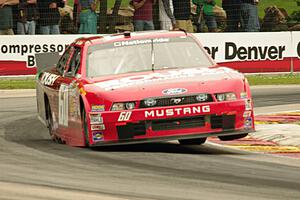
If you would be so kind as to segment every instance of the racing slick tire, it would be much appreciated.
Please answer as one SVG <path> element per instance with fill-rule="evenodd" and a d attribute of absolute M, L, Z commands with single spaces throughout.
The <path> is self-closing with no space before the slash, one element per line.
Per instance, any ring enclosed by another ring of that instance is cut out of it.
<path fill-rule="evenodd" d="M 85 145 L 86 147 L 90 147 L 89 136 L 88 131 L 87 118 L 85 109 L 83 106 L 81 114 L 82 125 L 83 133 L 84 133 Z"/>
<path fill-rule="evenodd" d="M 48 103 L 47 102 L 46 112 L 47 116 L 46 120 L 47 118 L 47 125 L 50 137 L 52 141 L 57 142 L 58 142 L 58 140 L 54 133 L 53 132 L 53 118 L 50 104 Z"/>
<path fill-rule="evenodd" d="M 204 138 L 188 139 L 178 140 L 178 142 L 182 145 L 200 145 L 204 143 L 205 143 L 207 138 L 206 137 Z"/>
<path fill-rule="evenodd" d="M 249 133 L 245 133 L 245 134 L 234 135 L 222 136 L 218 136 L 218 138 L 222 141 L 227 141 L 234 140 L 246 137 L 248 134 Z"/>

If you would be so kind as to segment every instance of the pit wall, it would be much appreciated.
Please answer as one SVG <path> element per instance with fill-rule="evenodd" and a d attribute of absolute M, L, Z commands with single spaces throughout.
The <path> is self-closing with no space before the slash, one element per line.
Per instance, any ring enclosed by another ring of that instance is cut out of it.
<path fill-rule="evenodd" d="M 195 33 L 194 35 L 200 40 L 204 47 L 219 65 L 229 67 L 240 71 L 244 73 L 259 73 L 282 72 L 300 72 L 300 32 L 269 32 L 247 33 Z M 65 50 L 66 46 L 77 38 L 89 35 L 34 35 L 30 36 L 18 35 L 13 36 L 0 36 L 0 76 L 17 75 L 32 75 L 36 73 L 36 64 L 34 54 L 39 53 L 53 52 L 57 51 L 61 53 Z"/>

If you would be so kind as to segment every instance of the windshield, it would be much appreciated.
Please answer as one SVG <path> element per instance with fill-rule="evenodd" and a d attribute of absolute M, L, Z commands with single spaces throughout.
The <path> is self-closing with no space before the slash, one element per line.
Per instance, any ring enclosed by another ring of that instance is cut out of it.
<path fill-rule="evenodd" d="M 87 77 L 96 77 L 106 75 L 120 74 L 124 73 L 173 68 L 209 67 L 213 64 L 209 58 L 207 57 L 202 48 L 201 49 L 192 37 L 177 37 L 175 38 L 160 38 L 137 40 L 130 40 L 118 42 L 94 45 L 89 47 L 87 59 Z"/>

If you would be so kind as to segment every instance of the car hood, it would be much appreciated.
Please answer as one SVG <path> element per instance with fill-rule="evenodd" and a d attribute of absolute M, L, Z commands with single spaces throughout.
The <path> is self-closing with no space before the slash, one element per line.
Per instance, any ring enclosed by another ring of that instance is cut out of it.
<path fill-rule="evenodd" d="M 119 76 L 107 77 L 95 80 L 90 84 L 89 88 L 99 93 L 112 101 L 119 101 L 138 100 L 151 97 L 156 97 L 172 95 L 180 95 L 187 94 L 185 95 L 200 93 L 208 93 L 231 92 L 243 90 L 244 86 L 243 81 L 244 76 L 240 73 L 231 69 L 223 67 L 219 67 L 217 68 L 192 68 L 176 70 L 164 70 L 139 73 L 124 74 Z"/>

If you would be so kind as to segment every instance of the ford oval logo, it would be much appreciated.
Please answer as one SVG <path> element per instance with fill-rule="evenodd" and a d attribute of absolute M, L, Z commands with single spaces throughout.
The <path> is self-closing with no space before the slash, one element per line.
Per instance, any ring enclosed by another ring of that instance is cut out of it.
<path fill-rule="evenodd" d="M 171 89 L 166 89 L 161 92 L 165 95 L 173 95 L 186 93 L 188 90 L 184 88 L 169 88 Z"/>

